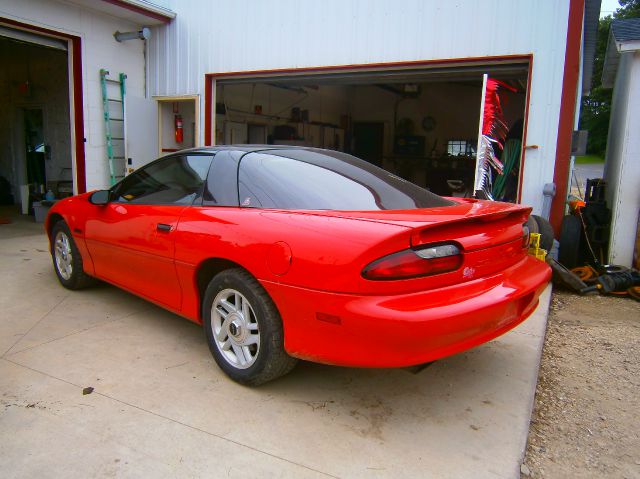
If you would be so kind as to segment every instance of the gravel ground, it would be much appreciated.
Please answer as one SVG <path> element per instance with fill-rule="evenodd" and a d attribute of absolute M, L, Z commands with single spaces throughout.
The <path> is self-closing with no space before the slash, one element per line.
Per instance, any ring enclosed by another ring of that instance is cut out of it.
<path fill-rule="evenodd" d="M 525 460 L 521 468 L 521 478 L 640 478 L 640 302 L 627 298 L 600 295 L 583 297 L 564 291 L 556 291 L 553 295 L 540 371 Z"/>

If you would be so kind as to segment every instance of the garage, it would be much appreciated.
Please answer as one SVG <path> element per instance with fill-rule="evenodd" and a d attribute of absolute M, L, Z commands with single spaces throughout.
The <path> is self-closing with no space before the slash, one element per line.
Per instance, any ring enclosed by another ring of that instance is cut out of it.
<path fill-rule="evenodd" d="M 5 67 L 0 74 L 3 87 L 0 94 L 4 106 L 0 112 L 0 177 L 2 195 L 0 204 L 21 204 L 23 215 L 33 211 L 33 207 L 49 192 L 59 198 L 74 194 L 76 168 L 73 161 L 76 156 L 74 145 L 73 83 L 70 68 L 74 69 L 72 50 L 74 42 L 66 38 L 51 36 L 38 32 L 6 26 L 0 26 L 0 60 Z"/>
<path fill-rule="evenodd" d="M 215 115 L 211 104 L 216 144 L 281 144 L 327 148 L 351 153 L 438 194 L 452 196 L 472 196 L 483 95 L 483 74 L 504 84 L 499 94 L 507 138 L 514 140 L 515 148 L 509 150 L 510 160 L 500 175 L 493 171 L 493 197 L 508 201 L 518 201 L 521 182 L 523 134 L 525 129 L 530 60 L 527 56 L 501 59 L 383 65 L 375 67 L 234 73 L 208 76 L 210 89 L 215 100 Z M 502 157 L 502 148 L 496 148 L 496 156 Z"/>

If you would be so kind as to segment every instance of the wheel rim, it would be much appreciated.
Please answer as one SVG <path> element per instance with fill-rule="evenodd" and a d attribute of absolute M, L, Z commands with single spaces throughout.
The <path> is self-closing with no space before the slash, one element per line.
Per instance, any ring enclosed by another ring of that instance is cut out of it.
<path fill-rule="evenodd" d="M 54 251 L 56 267 L 59 274 L 64 280 L 68 280 L 71 278 L 73 271 L 73 267 L 72 263 L 73 259 L 70 241 L 66 233 L 61 231 L 56 234 L 54 242 Z"/>
<path fill-rule="evenodd" d="M 255 363 L 259 353 L 260 345 L 260 338 L 259 325 L 253 309 L 248 300 L 239 292 L 233 289 L 225 289 L 218 293 L 214 300 L 211 311 L 211 327 L 215 343 L 222 356 L 228 364 L 239 369 L 246 369 Z"/>

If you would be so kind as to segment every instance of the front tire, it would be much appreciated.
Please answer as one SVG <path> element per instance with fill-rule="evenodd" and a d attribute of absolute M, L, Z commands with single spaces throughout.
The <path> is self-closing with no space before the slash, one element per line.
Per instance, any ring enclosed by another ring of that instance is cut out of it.
<path fill-rule="evenodd" d="M 293 369 L 298 360 L 287 355 L 284 349 L 284 336 L 281 318 L 272 300 L 256 279 L 245 270 L 238 268 L 224 271 L 216 275 L 207 286 L 203 301 L 203 310 L 204 328 L 210 351 L 219 367 L 233 380 L 245 385 L 256 386 L 285 375 Z"/>
<path fill-rule="evenodd" d="M 64 221 L 59 221 L 53 225 L 51 233 L 51 252 L 55 272 L 61 284 L 66 288 L 72 290 L 76 290 L 88 287 L 95 283 L 95 279 L 88 275 L 84 272 L 82 258 L 68 227 Z"/>

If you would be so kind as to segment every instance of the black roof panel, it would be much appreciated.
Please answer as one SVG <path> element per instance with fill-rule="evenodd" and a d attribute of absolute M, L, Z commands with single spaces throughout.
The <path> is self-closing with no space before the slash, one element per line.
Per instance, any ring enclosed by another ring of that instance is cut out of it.
<path fill-rule="evenodd" d="M 181 150 L 175 153 L 203 153 L 210 152 L 227 151 L 231 150 L 236 151 L 249 152 L 271 150 L 278 149 L 276 150 L 291 149 L 306 149 L 306 147 L 283 145 L 268 145 L 246 144 L 240 144 L 236 145 L 221 145 L 197 147 Z"/>

